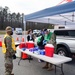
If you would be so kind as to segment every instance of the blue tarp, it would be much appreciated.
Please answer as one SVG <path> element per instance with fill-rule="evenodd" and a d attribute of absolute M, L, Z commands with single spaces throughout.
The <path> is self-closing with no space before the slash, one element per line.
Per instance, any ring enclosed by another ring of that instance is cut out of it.
<path fill-rule="evenodd" d="M 31 14 L 27 15 L 25 15 L 25 19 L 26 21 L 29 20 L 43 17 L 55 15 L 66 13 L 75 11 L 75 1 L 74 1 L 72 2 L 71 2 L 57 6 L 45 9 Z"/>

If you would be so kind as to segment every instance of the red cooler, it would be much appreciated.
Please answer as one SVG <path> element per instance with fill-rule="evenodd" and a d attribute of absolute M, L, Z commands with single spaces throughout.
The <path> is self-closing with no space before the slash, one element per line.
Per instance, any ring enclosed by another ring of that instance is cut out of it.
<path fill-rule="evenodd" d="M 51 57 L 53 57 L 54 51 L 54 46 L 52 44 L 49 44 L 45 45 L 45 55 Z"/>
<path fill-rule="evenodd" d="M 30 41 L 26 43 L 28 49 L 29 48 L 34 48 L 34 42 L 32 41 Z"/>
<path fill-rule="evenodd" d="M 21 42 L 19 46 L 19 48 L 26 48 L 26 44 L 23 42 Z"/>
<path fill-rule="evenodd" d="M 0 47 L 2 47 L 2 40 L 0 36 Z"/>
<path fill-rule="evenodd" d="M 0 40 L 0 47 L 2 47 L 2 42 Z"/>

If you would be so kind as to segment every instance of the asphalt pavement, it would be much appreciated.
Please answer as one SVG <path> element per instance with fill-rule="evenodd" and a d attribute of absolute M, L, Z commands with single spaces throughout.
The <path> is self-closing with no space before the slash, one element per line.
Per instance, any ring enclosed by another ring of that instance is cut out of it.
<path fill-rule="evenodd" d="M 38 62 L 38 59 L 34 58 L 33 59 L 29 64 L 29 61 L 27 60 L 21 60 L 20 65 L 18 65 L 19 58 L 15 59 L 17 60 L 13 60 L 14 65 L 13 72 L 15 75 L 55 75 L 54 70 L 52 71 L 47 71 L 46 69 L 42 69 L 43 65 L 44 67 L 45 62 Z M 67 75 L 75 75 L 75 60 L 74 58 L 71 62 L 67 63 L 64 64 L 64 74 Z M 4 56 L 1 50 L 1 47 L 0 50 L 0 75 L 5 75 L 4 72 L 5 68 L 4 67 Z M 61 73 L 60 69 L 58 67 L 57 69 L 57 75 L 60 75 Z"/>
<path fill-rule="evenodd" d="M 50 71 L 45 70 L 47 69 L 42 69 L 43 65 L 44 67 L 45 62 L 38 62 L 38 59 L 37 58 L 33 58 L 33 59 L 29 64 L 29 61 L 27 60 L 21 60 L 20 65 L 18 65 L 18 62 L 20 58 L 15 59 L 17 60 L 13 60 L 14 67 L 13 70 L 14 75 L 55 75 L 54 70 Z M 75 58 L 72 58 L 74 59 L 70 62 L 64 64 L 64 75 L 75 75 Z M 4 64 L 4 55 L 1 50 L 3 49 L 0 47 L 0 75 L 5 75 L 4 72 L 5 71 Z M 60 75 L 61 73 L 60 69 L 58 67 L 57 69 L 57 75 Z M 3 36 L 2 35 L 2 37 L 3 37 Z M 16 36 L 15 35 L 15 37 L 16 37 Z M 53 68 L 54 68 L 54 67 L 53 66 Z"/>

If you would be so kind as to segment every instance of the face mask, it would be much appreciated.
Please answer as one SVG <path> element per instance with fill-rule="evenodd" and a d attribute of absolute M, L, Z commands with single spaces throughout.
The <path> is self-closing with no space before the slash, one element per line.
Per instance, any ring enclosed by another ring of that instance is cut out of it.
<path fill-rule="evenodd" d="M 13 33 L 12 31 L 10 35 L 13 35 Z"/>

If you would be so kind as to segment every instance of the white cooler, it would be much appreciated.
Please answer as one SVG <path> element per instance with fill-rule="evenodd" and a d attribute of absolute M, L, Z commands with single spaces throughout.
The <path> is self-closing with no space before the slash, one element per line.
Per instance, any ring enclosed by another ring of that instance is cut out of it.
<path fill-rule="evenodd" d="M 21 57 L 21 51 L 17 50 L 17 47 L 16 50 L 16 55 L 15 53 L 16 57 Z M 15 45 L 19 45 L 21 43 L 19 42 L 15 42 Z"/>
<path fill-rule="evenodd" d="M 21 51 L 17 50 L 16 51 L 16 55 L 15 53 L 16 57 L 21 57 Z"/>

